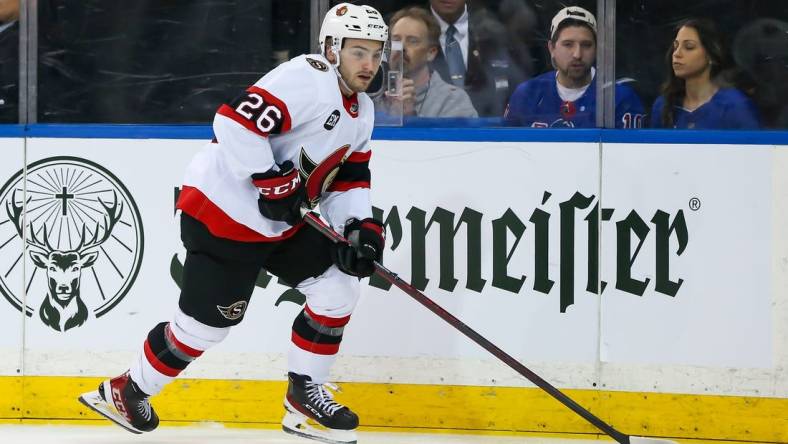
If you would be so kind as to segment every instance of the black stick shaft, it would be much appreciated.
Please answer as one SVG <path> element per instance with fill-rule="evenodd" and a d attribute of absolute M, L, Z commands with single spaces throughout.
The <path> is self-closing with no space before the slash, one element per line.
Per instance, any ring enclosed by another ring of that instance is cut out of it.
<path fill-rule="evenodd" d="M 455 328 L 533 383 L 567 407 L 621 444 L 630 444 L 630 437 L 614 428 L 578 404 L 562 392 L 464 323 L 417 289 L 380 264 L 375 261 L 375 273 L 390 283 L 396 286 Z M 325 224 L 313 213 L 307 213 L 304 217 L 307 224 L 321 232 L 336 243 L 341 242 L 347 243 L 347 240 Z"/>

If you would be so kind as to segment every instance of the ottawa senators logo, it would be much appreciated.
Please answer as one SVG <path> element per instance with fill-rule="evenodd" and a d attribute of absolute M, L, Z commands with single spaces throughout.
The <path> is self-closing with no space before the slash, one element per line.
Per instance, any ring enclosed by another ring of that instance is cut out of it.
<path fill-rule="evenodd" d="M 341 166 L 347 158 L 351 146 L 347 144 L 339 148 L 329 155 L 319 164 L 313 161 L 302 146 L 299 160 L 300 166 L 300 171 L 307 195 L 308 202 L 311 208 L 315 207 L 319 201 L 322 192 L 326 191 L 333 181 Z"/>
<path fill-rule="evenodd" d="M 230 320 L 236 320 L 242 317 L 247 307 L 247 302 L 242 300 L 234 303 L 227 307 L 218 305 L 216 306 L 222 316 Z"/>
<path fill-rule="evenodd" d="M 306 61 L 315 69 L 319 71 L 325 72 L 328 71 L 328 66 L 324 63 L 321 61 L 312 58 L 306 57 Z"/>

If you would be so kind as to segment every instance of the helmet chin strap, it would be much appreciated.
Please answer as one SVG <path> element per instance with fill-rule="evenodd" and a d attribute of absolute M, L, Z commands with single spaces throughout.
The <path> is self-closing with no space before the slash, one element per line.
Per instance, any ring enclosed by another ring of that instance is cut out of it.
<path fill-rule="evenodd" d="M 330 63 L 336 75 L 341 86 L 350 91 L 354 92 L 347 83 L 342 76 L 339 70 L 340 58 L 338 45 L 332 45 L 331 48 L 334 54 L 336 59 L 336 63 Z"/>
<path fill-rule="evenodd" d="M 332 66 L 336 75 L 341 86 L 350 91 L 353 92 L 352 88 L 348 85 L 340 73 L 338 65 L 334 64 L 332 64 Z"/>

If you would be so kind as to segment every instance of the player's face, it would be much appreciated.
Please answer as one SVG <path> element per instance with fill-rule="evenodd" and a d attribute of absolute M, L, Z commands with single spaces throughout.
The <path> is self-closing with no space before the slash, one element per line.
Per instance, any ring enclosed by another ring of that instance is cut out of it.
<path fill-rule="evenodd" d="M 349 88 L 354 92 L 361 92 L 366 91 L 378 70 L 383 57 L 383 42 L 363 39 L 346 39 L 340 54 L 341 62 L 339 68 L 340 74 Z"/>
<path fill-rule="evenodd" d="M 693 28 L 684 26 L 679 30 L 673 43 L 672 67 L 676 77 L 684 79 L 693 78 L 710 71 L 709 59 L 705 49 L 702 45 L 697 31 Z"/>
<path fill-rule="evenodd" d="M 591 68 L 595 60 L 596 46 L 593 32 L 585 26 L 569 26 L 561 30 L 555 45 L 551 41 L 548 46 L 553 60 L 562 80 L 570 82 L 569 87 L 584 86 L 589 79 Z"/>
<path fill-rule="evenodd" d="M 403 43 L 404 69 L 406 76 L 411 77 L 416 73 L 425 68 L 429 62 L 437 54 L 437 48 L 433 45 L 429 43 L 427 28 L 426 24 L 422 21 L 409 17 L 403 17 L 396 22 L 392 28 L 392 41 L 400 41 Z M 399 61 L 392 59 L 392 63 L 395 64 Z"/>

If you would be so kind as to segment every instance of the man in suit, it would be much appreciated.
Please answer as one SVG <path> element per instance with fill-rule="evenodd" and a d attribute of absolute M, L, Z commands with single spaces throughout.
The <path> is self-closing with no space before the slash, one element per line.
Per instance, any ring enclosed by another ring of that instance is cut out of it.
<path fill-rule="evenodd" d="M 433 63 L 434 68 L 448 83 L 465 88 L 480 116 L 502 116 L 508 99 L 516 86 L 526 78 L 521 67 L 513 61 L 510 51 L 510 45 L 517 43 L 508 38 L 503 26 L 486 10 L 469 10 L 466 0 L 430 0 L 430 7 L 441 28 L 440 49 Z"/>
<path fill-rule="evenodd" d="M 474 118 L 478 115 L 464 89 L 444 81 L 438 73 L 432 71 L 430 64 L 434 59 L 438 51 L 440 30 L 437 21 L 429 11 L 418 6 L 413 6 L 398 10 L 389 21 L 392 41 L 400 41 L 403 46 L 404 72 L 401 95 L 395 97 L 385 94 L 375 99 L 376 110 L 386 113 L 392 113 L 392 109 L 401 109 L 403 115 L 422 117 L 459 117 Z M 392 59 L 399 57 L 392 54 Z"/>

